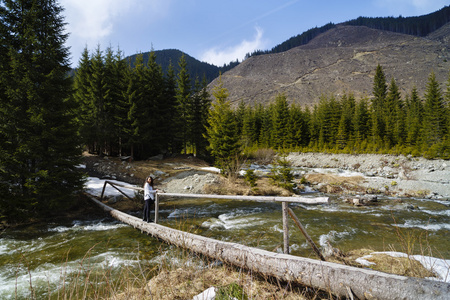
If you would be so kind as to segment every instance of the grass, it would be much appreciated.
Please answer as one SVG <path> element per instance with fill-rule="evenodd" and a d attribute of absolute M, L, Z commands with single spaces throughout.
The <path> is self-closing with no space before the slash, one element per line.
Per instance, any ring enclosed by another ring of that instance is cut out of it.
<path fill-rule="evenodd" d="M 187 299 L 191 299 L 205 290 L 214 286 L 217 290 L 218 299 L 232 299 L 223 296 L 241 296 L 237 299 L 324 299 L 322 294 L 303 287 L 280 282 L 272 278 L 263 277 L 248 271 L 221 264 L 220 262 L 210 261 L 206 259 L 187 252 L 187 251 L 178 249 L 171 252 L 177 252 L 177 254 L 172 253 L 167 255 L 165 259 L 160 263 L 160 268 L 158 274 L 151 279 L 145 287 L 130 289 L 116 295 L 112 299 Z M 174 265 L 173 261 L 179 262 Z"/>
<path fill-rule="evenodd" d="M 217 184 L 205 186 L 204 191 L 205 194 L 216 194 L 221 195 L 230 194 L 236 195 L 271 196 L 290 196 L 293 194 L 285 189 L 276 186 L 272 184 L 268 178 L 264 177 L 258 177 L 255 187 L 249 187 L 245 182 L 243 178 L 237 178 L 235 181 L 231 182 L 227 180 L 223 180 L 221 184 Z"/>

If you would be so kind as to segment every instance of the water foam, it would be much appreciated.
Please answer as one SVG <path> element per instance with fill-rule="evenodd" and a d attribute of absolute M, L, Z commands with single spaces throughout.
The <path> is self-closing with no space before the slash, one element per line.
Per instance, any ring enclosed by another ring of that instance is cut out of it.
<path fill-rule="evenodd" d="M 403 224 L 390 224 L 393 226 L 403 228 L 420 228 L 426 230 L 434 231 L 445 230 L 450 230 L 450 224 L 448 223 L 435 223 L 437 224 L 424 223 L 420 221 L 416 220 L 408 220 Z"/>

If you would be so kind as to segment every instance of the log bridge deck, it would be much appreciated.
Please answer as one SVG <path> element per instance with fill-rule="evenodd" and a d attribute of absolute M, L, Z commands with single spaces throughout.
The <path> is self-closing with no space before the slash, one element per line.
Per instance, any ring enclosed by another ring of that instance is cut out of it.
<path fill-rule="evenodd" d="M 163 226 L 156 223 L 150 223 L 144 222 L 139 218 L 132 216 L 112 208 L 91 196 L 90 199 L 113 217 L 146 233 L 169 243 L 226 263 L 268 276 L 272 276 L 284 281 L 297 283 L 330 292 L 339 297 L 363 299 L 450 299 L 450 284 L 445 282 L 389 274 L 368 269 L 353 267 L 335 263 L 272 252 L 235 243 L 225 242 L 205 237 Z M 273 201 L 290 202 L 291 197 L 264 197 Z M 219 198 L 228 198 L 227 196 L 209 195 L 200 195 L 200 197 Z M 177 197 L 181 194 L 156 194 L 168 197 Z M 186 194 L 185 197 L 194 197 L 199 195 Z M 158 200 L 155 206 L 155 214 L 157 214 Z"/>

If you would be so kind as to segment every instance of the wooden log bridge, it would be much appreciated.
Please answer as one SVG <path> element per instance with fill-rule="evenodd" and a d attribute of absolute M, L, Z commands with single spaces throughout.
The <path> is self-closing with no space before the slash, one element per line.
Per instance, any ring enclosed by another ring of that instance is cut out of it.
<path fill-rule="evenodd" d="M 114 209 L 104 204 L 93 197 L 90 197 L 92 201 L 115 218 L 153 236 L 171 244 L 188 249 L 192 251 L 223 262 L 229 264 L 253 271 L 266 276 L 272 276 L 284 281 L 296 283 L 330 292 L 339 297 L 367 299 L 449 299 L 450 291 L 450 283 L 394 275 L 367 269 L 359 268 L 328 262 L 267 251 L 234 243 L 220 241 L 170 228 L 154 223 L 147 223 L 138 218 Z"/>

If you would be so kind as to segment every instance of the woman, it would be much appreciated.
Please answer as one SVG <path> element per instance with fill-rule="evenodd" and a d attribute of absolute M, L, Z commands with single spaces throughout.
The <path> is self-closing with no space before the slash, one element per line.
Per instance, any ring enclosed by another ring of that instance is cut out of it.
<path fill-rule="evenodd" d="M 144 185 L 144 199 L 145 205 L 144 203 L 143 221 L 145 221 L 149 223 L 153 221 L 150 218 L 150 206 L 154 204 L 155 200 L 155 193 L 160 190 L 154 189 L 153 184 L 153 178 L 150 176 L 148 176 Z"/>

